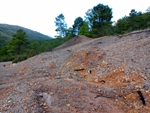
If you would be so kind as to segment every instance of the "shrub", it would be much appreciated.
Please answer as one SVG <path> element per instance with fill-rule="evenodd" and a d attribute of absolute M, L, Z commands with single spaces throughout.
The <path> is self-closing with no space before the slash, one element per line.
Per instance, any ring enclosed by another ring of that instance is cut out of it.
<path fill-rule="evenodd" d="M 27 59 L 27 55 L 20 55 L 16 57 L 12 62 L 12 63 L 16 63 Z"/>
<path fill-rule="evenodd" d="M 0 58 L 0 62 L 11 61 L 15 58 L 15 56 L 11 56 L 5 55 L 6 56 L 1 56 Z"/>
<path fill-rule="evenodd" d="M 121 31 L 121 34 L 128 33 L 125 31 Z"/>
<path fill-rule="evenodd" d="M 36 53 L 32 50 L 29 50 L 27 53 L 28 58 L 34 56 L 35 54 Z"/>

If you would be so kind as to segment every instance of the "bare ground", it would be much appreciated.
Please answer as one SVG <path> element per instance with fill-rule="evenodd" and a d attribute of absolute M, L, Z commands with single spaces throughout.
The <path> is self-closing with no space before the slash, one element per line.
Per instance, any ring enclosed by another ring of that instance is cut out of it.
<path fill-rule="evenodd" d="M 6 62 L 0 63 L 0 112 L 5 113 L 32 113 L 30 112 L 41 113 L 47 112 L 54 113 L 92 113 L 96 112 L 101 113 L 105 112 L 108 113 L 139 113 L 150 112 L 150 43 L 150 31 L 148 30 L 141 31 L 125 34 L 121 36 L 111 36 L 101 37 L 96 39 L 92 39 L 82 36 L 78 36 L 50 52 L 47 52 L 31 58 L 16 64 L 11 64 L 11 62 Z M 146 105 L 143 104 L 136 90 L 141 90 L 143 96 L 145 99 Z"/>

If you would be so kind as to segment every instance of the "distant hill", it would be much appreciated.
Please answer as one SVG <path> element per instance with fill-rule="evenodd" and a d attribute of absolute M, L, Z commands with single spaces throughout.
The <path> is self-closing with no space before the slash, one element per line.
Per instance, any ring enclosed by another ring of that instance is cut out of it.
<path fill-rule="evenodd" d="M 29 40 L 39 40 L 48 39 L 52 39 L 52 37 L 45 35 L 44 35 L 40 33 L 26 28 L 14 25 L 2 24 L 0 24 L 0 37 L 1 41 L 2 39 L 6 41 L 7 41 L 11 39 L 13 34 L 15 34 L 17 30 L 21 28 L 22 29 L 26 32 L 26 36 L 27 35 Z"/>

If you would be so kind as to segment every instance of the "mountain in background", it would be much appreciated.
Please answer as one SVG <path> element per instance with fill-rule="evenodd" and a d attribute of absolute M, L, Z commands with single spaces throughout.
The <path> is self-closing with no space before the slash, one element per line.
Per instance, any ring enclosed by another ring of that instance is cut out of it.
<path fill-rule="evenodd" d="M 16 33 L 19 28 L 20 30 L 20 28 L 26 32 L 26 36 L 27 35 L 29 40 L 39 40 L 48 39 L 52 39 L 52 37 L 45 35 L 44 35 L 40 33 L 26 28 L 14 25 L 2 24 L 0 24 L 0 39 L 2 40 L 9 41 L 12 37 L 12 35 Z"/>

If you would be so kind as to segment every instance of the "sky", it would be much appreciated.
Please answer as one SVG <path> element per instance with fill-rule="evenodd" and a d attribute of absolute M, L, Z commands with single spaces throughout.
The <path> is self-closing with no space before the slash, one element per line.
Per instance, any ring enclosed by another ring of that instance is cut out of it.
<path fill-rule="evenodd" d="M 33 30 L 52 37 L 54 38 L 55 35 L 57 35 L 56 30 L 55 32 L 56 27 L 54 22 L 56 17 L 60 14 L 61 14 L 62 12 L 65 17 L 65 22 L 67 23 L 68 29 L 70 26 L 71 28 L 74 23 L 74 21 L 77 17 L 81 16 L 84 20 L 85 13 L 88 11 L 87 10 L 92 8 L 100 3 L 104 5 L 108 5 L 112 9 L 113 15 L 112 21 L 116 21 L 121 18 L 125 16 L 125 15 L 128 16 L 131 10 L 131 9 L 135 9 L 138 13 L 140 11 L 145 13 L 146 9 L 150 6 L 150 0 L 0 0 L 0 24 L 4 24 L 17 25 Z"/>

